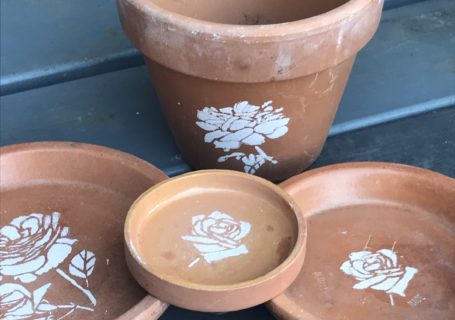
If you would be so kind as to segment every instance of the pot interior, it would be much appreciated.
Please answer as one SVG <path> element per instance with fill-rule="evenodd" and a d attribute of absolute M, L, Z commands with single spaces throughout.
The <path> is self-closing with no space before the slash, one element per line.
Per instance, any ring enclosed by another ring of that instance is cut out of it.
<path fill-rule="evenodd" d="M 349 1 L 350 0 L 232 0 L 228 1 L 210 0 L 151 0 L 158 6 L 166 10 L 190 17 L 211 22 L 228 24 L 243 25 L 259 25 L 280 23 L 296 21 L 321 14 L 331 10 Z"/>

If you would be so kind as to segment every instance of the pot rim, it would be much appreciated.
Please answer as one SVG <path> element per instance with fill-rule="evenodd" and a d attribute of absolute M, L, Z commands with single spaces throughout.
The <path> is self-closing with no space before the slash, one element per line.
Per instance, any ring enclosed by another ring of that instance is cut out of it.
<path fill-rule="evenodd" d="M 145 270 L 150 278 L 159 278 L 159 280 L 170 285 L 198 291 L 209 292 L 218 292 L 229 291 L 252 288 L 267 282 L 272 281 L 280 275 L 286 272 L 305 254 L 307 229 L 305 220 L 299 208 L 295 202 L 283 189 L 269 181 L 259 177 L 244 173 L 231 170 L 209 169 L 190 172 L 163 181 L 153 186 L 142 194 L 132 205 L 129 210 L 125 221 L 124 234 L 125 244 L 135 263 Z M 174 183 L 180 180 L 214 174 L 219 175 L 227 175 L 240 177 L 262 185 L 280 196 L 291 208 L 296 219 L 297 231 L 297 237 L 293 248 L 286 258 L 276 267 L 270 271 L 256 278 L 231 284 L 217 285 L 209 285 L 192 282 L 180 279 L 177 277 L 169 277 L 154 273 L 148 269 L 139 257 L 137 252 L 134 247 L 134 242 L 131 238 L 132 219 L 134 215 L 138 215 L 136 208 L 139 202 L 164 184 Z"/>
<path fill-rule="evenodd" d="M 314 16 L 294 21 L 270 24 L 256 25 L 250 25 L 230 24 L 213 22 L 194 18 L 162 8 L 149 0 L 118 0 L 119 2 L 124 1 L 128 2 L 149 15 L 152 20 L 159 20 L 168 25 L 174 26 L 181 30 L 193 34 L 207 34 L 214 38 L 239 39 L 246 42 L 253 37 L 255 43 L 262 42 L 276 41 L 273 38 L 280 37 L 280 41 L 292 40 L 321 32 L 328 29 L 332 29 L 334 25 L 341 23 L 345 20 L 349 20 L 354 16 L 360 13 L 373 3 L 378 3 L 384 0 L 349 0 L 341 5 L 330 10 Z"/>

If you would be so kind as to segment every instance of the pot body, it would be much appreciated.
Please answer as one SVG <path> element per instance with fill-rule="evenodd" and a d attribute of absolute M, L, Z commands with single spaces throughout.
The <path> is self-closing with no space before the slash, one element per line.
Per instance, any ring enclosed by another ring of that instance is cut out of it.
<path fill-rule="evenodd" d="M 224 20 L 218 17 L 224 9 L 213 10 L 212 21 L 203 14 L 198 14 L 199 6 L 174 6 L 160 0 L 118 0 L 119 13 L 123 28 L 131 40 L 144 54 L 156 90 L 173 135 L 185 161 L 195 169 L 218 168 L 238 170 L 261 176 L 274 181 L 283 180 L 304 170 L 316 159 L 322 148 L 335 115 L 357 53 L 371 38 L 377 28 L 382 10 L 383 0 L 339 0 L 309 1 L 307 7 L 319 9 L 298 21 L 287 8 L 279 19 L 289 17 L 290 23 L 281 20 L 261 25 L 236 25 L 231 10 Z M 241 12 L 245 2 L 260 10 L 263 6 L 253 1 L 235 2 Z M 285 4 L 302 5 L 300 1 L 288 0 Z"/>
<path fill-rule="evenodd" d="M 211 168 L 238 170 L 261 176 L 274 181 L 279 181 L 299 173 L 313 163 L 318 156 L 326 139 L 350 73 L 355 56 L 339 64 L 317 73 L 293 79 L 260 83 L 233 83 L 200 78 L 184 74 L 162 66 L 147 58 L 147 64 L 167 120 L 183 159 L 194 169 Z"/>

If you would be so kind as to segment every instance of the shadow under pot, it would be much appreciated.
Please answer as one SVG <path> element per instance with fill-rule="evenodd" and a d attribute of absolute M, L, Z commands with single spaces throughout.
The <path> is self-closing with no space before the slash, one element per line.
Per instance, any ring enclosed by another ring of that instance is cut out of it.
<path fill-rule="evenodd" d="M 220 168 L 238 170 L 261 176 L 274 181 L 282 180 L 303 171 L 317 158 L 327 137 L 357 53 L 372 37 L 378 26 L 384 0 L 294 0 L 278 1 L 236 0 L 227 2 L 207 1 L 118 0 L 119 15 L 124 30 L 133 43 L 145 56 L 148 68 L 172 133 L 185 161 L 194 168 Z"/>

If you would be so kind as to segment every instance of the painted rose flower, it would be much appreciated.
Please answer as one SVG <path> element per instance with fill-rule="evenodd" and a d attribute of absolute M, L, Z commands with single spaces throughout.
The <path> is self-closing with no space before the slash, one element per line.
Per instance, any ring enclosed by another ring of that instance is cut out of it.
<path fill-rule="evenodd" d="M 57 211 L 49 215 L 44 215 L 40 213 L 35 213 L 25 216 L 18 216 L 9 223 L 0 229 L 0 281 L 6 276 L 11 276 L 19 280 L 24 283 L 28 283 L 36 280 L 37 276 L 41 275 L 56 267 L 68 257 L 76 240 L 68 238 L 68 227 L 62 227 L 59 223 L 60 215 Z"/>
<path fill-rule="evenodd" d="M 251 231 L 251 226 L 248 222 L 236 220 L 229 215 L 218 211 L 216 211 L 208 215 L 197 215 L 192 218 L 192 235 L 181 236 L 183 240 L 192 242 L 203 258 L 209 263 L 221 260 L 226 258 L 248 253 L 248 248 L 240 241 Z M 199 261 L 199 258 L 190 263 L 190 267 Z"/>
<path fill-rule="evenodd" d="M 31 293 L 25 288 L 18 284 L 8 283 L 4 283 L 0 285 L 0 315 L 5 316 L 1 319 L 10 320 L 15 320 L 32 319 L 36 320 L 40 319 L 43 320 L 52 319 L 50 312 L 56 309 L 56 307 L 47 303 L 47 301 L 43 299 L 46 292 L 50 285 L 49 283 L 43 286 Z"/>
<path fill-rule="evenodd" d="M 388 294 L 396 294 L 404 297 L 406 288 L 418 270 L 412 267 L 404 267 L 398 264 L 398 258 L 395 252 L 389 249 L 382 249 L 373 253 L 369 251 L 364 251 L 354 252 L 349 255 L 349 260 L 344 262 L 340 268 L 344 273 L 353 277 L 359 282 L 352 287 L 355 289 L 364 289 L 371 288 L 371 289 L 384 291 Z"/>
<path fill-rule="evenodd" d="M 288 130 L 287 126 L 289 122 L 289 118 L 285 117 L 282 112 L 283 108 L 276 109 L 271 105 L 272 101 L 268 101 L 261 106 L 250 105 L 247 101 L 237 102 L 233 107 L 227 107 L 219 109 L 212 107 L 206 107 L 201 110 L 198 110 L 197 115 L 198 120 L 196 124 L 207 132 L 204 138 L 205 142 L 214 144 L 215 148 L 219 148 L 228 151 L 238 149 L 243 145 L 257 146 L 263 144 L 267 138 L 272 139 L 278 138 L 286 134 Z"/>

